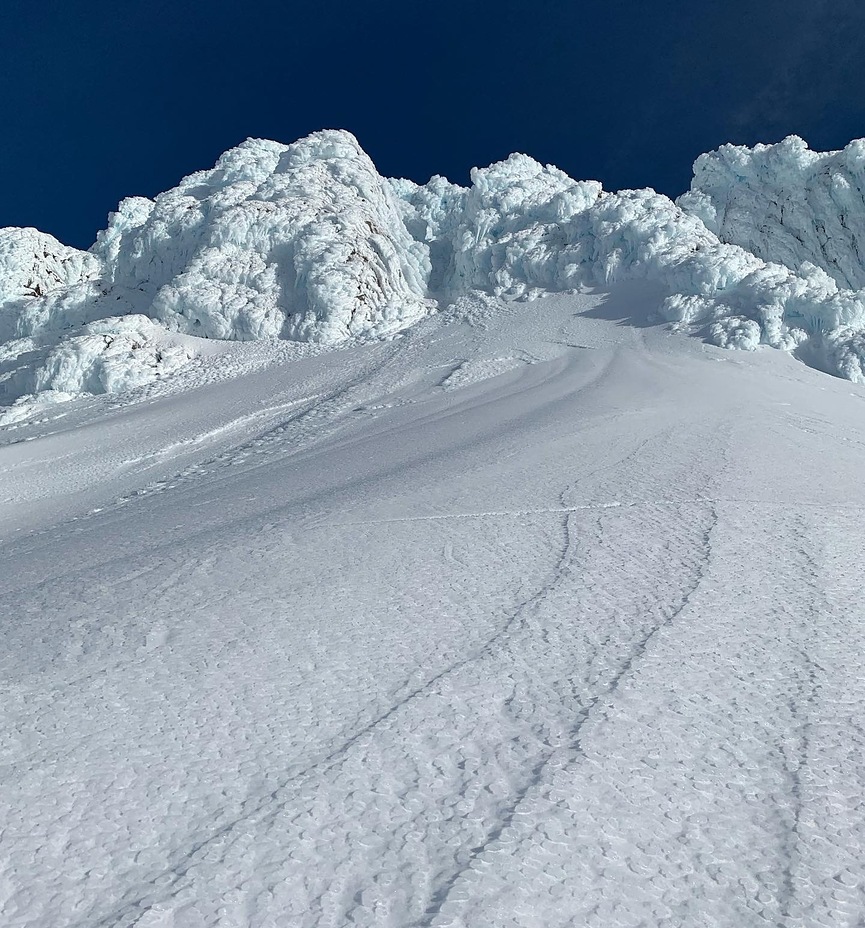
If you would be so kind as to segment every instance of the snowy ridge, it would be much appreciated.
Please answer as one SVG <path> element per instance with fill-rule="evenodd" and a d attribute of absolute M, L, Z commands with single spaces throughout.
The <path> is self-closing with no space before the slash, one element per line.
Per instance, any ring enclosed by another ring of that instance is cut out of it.
<path fill-rule="evenodd" d="M 508 160 L 472 172 L 472 187 L 464 191 L 436 177 L 424 188 L 403 180 L 393 182 L 403 200 L 407 226 L 427 244 L 442 266 L 432 272 L 449 299 L 474 289 L 509 299 L 531 299 L 543 294 L 636 280 L 660 284 L 669 294 L 659 311 L 671 323 L 702 326 L 711 340 L 722 347 L 755 348 L 762 343 L 787 350 L 798 349 L 816 365 L 856 381 L 863 378 L 862 341 L 856 330 L 865 324 L 865 296 L 841 289 L 821 268 L 806 262 L 796 272 L 780 263 L 767 263 L 736 244 L 722 242 L 702 221 L 651 189 L 605 193 L 597 182 L 576 182 L 555 167 L 544 166 L 524 155 L 512 155 Z"/>
<path fill-rule="evenodd" d="M 0 230 L 0 403 L 30 407 L 35 393 L 47 401 L 86 393 L 119 391 L 169 373 L 195 353 L 194 339 L 180 347 L 176 335 L 235 340 L 276 338 L 332 344 L 390 334 L 467 292 L 480 291 L 512 301 L 634 280 L 661 286 L 667 298 L 656 309 L 666 321 L 696 330 L 720 346 L 754 349 L 761 344 L 796 351 L 812 364 L 855 381 L 865 380 L 865 294 L 857 290 L 865 281 L 858 241 L 865 232 L 865 213 L 859 180 L 865 143 L 855 142 L 841 153 L 811 154 L 799 138 L 750 150 L 728 146 L 697 160 L 693 189 L 676 203 L 650 189 L 608 193 L 595 181 L 577 181 L 522 154 L 473 172 L 469 189 L 435 176 L 427 185 L 382 178 L 351 134 L 329 129 L 289 145 L 252 139 L 223 154 L 213 169 L 194 174 L 152 201 L 138 196 L 123 201 L 89 252 L 75 251 L 34 230 Z"/>

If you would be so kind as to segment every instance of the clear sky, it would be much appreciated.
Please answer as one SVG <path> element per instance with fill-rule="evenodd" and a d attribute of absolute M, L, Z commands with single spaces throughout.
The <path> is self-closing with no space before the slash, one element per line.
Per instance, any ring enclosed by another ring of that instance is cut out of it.
<path fill-rule="evenodd" d="M 82 248 L 90 244 L 120 197 L 157 194 L 191 171 L 210 167 L 221 151 L 252 135 L 288 142 L 321 127 L 341 127 L 353 131 L 383 173 L 424 181 L 435 172 L 465 184 L 470 167 L 495 161 L 516 150 L 556 164 L 575 177 L 600 179 L 608 189 L 649 185 L 674 196 L 687 188 L 694 156 L 727 141 L 752 144 L 798 133 L 814 148 L 836 148 L 865 133 L 865 5 L 861 0 L 640 0 L 440 0 L 434 3 L 330 0 L 4 0 L 0 8 L 0 225 L 32 225 Z"/>

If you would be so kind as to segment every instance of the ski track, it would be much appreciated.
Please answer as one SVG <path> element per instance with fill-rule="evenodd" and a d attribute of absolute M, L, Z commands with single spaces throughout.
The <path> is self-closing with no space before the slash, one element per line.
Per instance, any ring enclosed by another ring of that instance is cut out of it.
<path fill-rule="evenodd" d="M 860 928 L 865 922 L 865 791 L 860 550 L 862 502 L 845 490 L 861 462 L 856 419 L 833 425 L 834 405 L 816 395 L 820 375 L 762 368 L 760 357 L 729 366 L 646 332 L 574 317 L 572 299 L 559 298 L 527 324 L 521 311 L 479 299 L 417 327 L 398 341 L 316 361 L 295 388 L 279 367 L 280 399 L 246 416 L 232 409 L 191 434 L 175 432 L 123 459 L 132 489 L 108 499 L 91 492 L 87 510 L 3 542 L 12 570 L 0 581 L 12 616 L 4 697 L 10 715 L 0 777 L 9 787 L 8 825 L 0 835 L 0 904 L 12 928 L 345 928 L 639 928 Z M 804 449 L 819 441 L 814 460 L 838 461 L 812 496 Z M 204 362 L 184 374 L 188 383 L 220 384 Z M 60 480 L 81 458 L 72 446 L 56 458 Z M 172 398 L 171 384 L 158 384 L 139 396 Z M 115 400 L 106 421 L 136 407 Z M 32 466 L 19 455 L 14 474 Z"/>
<path fill-rule="evenodd" d="M 152 888 L 164 884 L 166 877 L 176 882 L 183 878 L 195 864 L 197 858 L 211 846 L 228 837 L 241 825 L 249 822 L 256 816 L 263 816 L 256 824 L 261 827 L 289 805 L 289 800 L 281 794 L 296 780 L 305 780 L 313 774 L 324 775 L 338 765 L 350 749 L 381 725 L 396 715 L 413 701 L 434 690 L 442 680 L 489 654 L 503 638 L 520 625 L 522 616 L 539 605 L 556 584 L 567 564 L 571 547 L 567 518 L 563 524 L 565 541 L 551 580 L 518 606 L 501 627 L 477 652 L 443 670 L 372 721 L 316 764 L 291 777 L 266 796 L 251 801 L 252 808 L 242 816 L 223 826 L 185 852 L 181 860 L 152 879 L 150 888 L 96 923 L 101 928 L 111 926 L 134 925 L 155 905 L 168 902 L 177 892 L 171 891 L 164 895 L 157 893 L 154 900 Z M 139 909 L 133 921 L 128 918 Z M 503 822 L 498 831 L 506 827 Z"/>
<path fill-rule="evenodd" d="M 668 616 L 658 625 L 653 627 L 634 643 L 633 650 L 606 686 L 590 698 L 584 707 L 579 711 L 570 734 L 570 744 L 563 750 L 551 750 L 545 753 L 538 764 L 532 769 L 530 778 L 498 825 L 491 830 L 485 842 L 473 850 L 468 862 L 437 892 L 422 920 L 418 924 L 420 928 L 432 928 L 438 921 L 461 877 L 472 869 L 476 861 L 480 859 L 500 841 L 505 831 L 512 827 L 519 810 L 529 798 L 530 793 L 541 785 L 546 770 L 554 757 L 562 766 L 578 763 L 581 757 L 580 732 L 592 718 L 592 713 L 601 700 L 613 697 L 620 685 L 646 651 L 655 635 L 663 628 L 673 623 L 684 611 L 692 594 L 702 581 L 703 571 L 702 565 L 698 570 L 690 587 L 684 593 L 680 602 L 671 609 Z M 705 563 L 708 563 L 711 554 L 710 541 L 712 531 L 717 522 L 717 515 L 713 508 L 711 522 L 704 536 Z M 570 551 L 570 526 L 566 518 L 565 529 L 567 538 L 565 550 Z"/>

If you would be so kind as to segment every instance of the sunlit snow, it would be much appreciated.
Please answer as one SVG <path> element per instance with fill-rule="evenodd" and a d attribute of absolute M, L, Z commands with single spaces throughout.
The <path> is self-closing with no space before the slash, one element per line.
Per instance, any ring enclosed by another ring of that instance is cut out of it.
<path fill-rule="evenodd" d="M 9 928 L 428 926 L 455 928 L 859 926 L 865 916 L 865 739 L 861 576 L 865 388 L 817 372 L 782 352 L 727 352 L 650 324 L 661 298 L 642 286 L 514 303 L 470 296 L 392 339 L 328 351 L 281 342 L 224 343 L 164 381 L 51 408 L 0 433 L 0 510 L 3 712 L 0 721 L 0 910 Z"/>
<path fill-rule="evenodd" d="M 865 628 L 860 571 L 865 450 L 865 276 L 857 245 L 865 222 L 857 142 L 840 153 L 811 153 L 798 138 L 753 149 L 725 147 L 698 160 L 692 190 L 675 202 L 650 190 L 610 192 L 520 154 L 473 172 L 468 189 L 436 176 L 425 185 L 382 177 L 349 133 L 327 130 L 290 145 L 251 139 L 155 199 L 124 199 L 88 253 L 30 229 L 0 229 L 0 924 L 17 928 L 860 928 L 865 924 Z"/>
<path fill-rule="evenodd" d="M 252 139 L 224 154 L 213 169 L 193 174 L 153 201 L 136 196 L 123 201 L 89 252 L 77 252 L 32 229 L 0 229 L 0 401 L 19 419 L 42 390 L 58 397 L 117 390 L 171 373 L 182 359 L 159 334 L 180 333 L 200 339 L 278 339 L 333 344 L 394 333 L 472 291 L 517 300 L 640 279 L 664 290 L 661 318 L 724 347 L 754 349 L 762 345 L 794 351 L 806 362 L 854 381 L 863 380 L 865 295 L 857 289 L 865 280 L 859 241 L 865 228 L 860 141 L 837 153 L 813 154 L 799 138 L 751 150 L 729 146 L 697 160 L 693 187 L 677 204 L 651 190 L 605 192 L 595 181 L 574 181 L 558 169 L 519 154 L 474 172 L 468 189 L 436 177 L 425 185 L 382 178 L 350 133 L 328 129 L 289 145 Z M 147 335 L 148 353 L 128 352 L 128 374 L 114 357 L 109 376 L 88 338 L 93 322 L 122 344 L 130 325 L 117 320 L 128 315 L 145 315 L 160 325 Z M 56 375 L 57 357 L 64 358 L 64 374 Z"/>

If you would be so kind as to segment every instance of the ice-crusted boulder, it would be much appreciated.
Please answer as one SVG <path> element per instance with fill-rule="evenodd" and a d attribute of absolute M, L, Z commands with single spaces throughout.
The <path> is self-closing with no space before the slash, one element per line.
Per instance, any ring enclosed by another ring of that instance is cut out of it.
<path fill-rule="evenodd" d="M 394 194 L 350 133 L 324 130 L 291 145 L 251 139 L 223 155 L 212 170 L 193 174 L 153 201 L 138 197 L 123 201 L 92 249 L 107 269 L 106 283 L 131 306 L 177 330 L 214 338 L 247 339 L 274 337 L 333 342 L 352 336 L 383 332 L 418 318 L 431 308 L 425 298 L 430 267 L 426 253 L 408 233 L 400 217 Z"/>
<path fill-rule="evenodd" d="M 383 334 L 408 325 L 435 306 L 426 296 L 430 269 L 428 250 L 404 228 L 395 194 L 349 132 L 324 130 L 291 145 L 252 139 L 225 153 L 211 170 L 193 174 L 153 200 L 135 196 L 122 202 L 90 252 L 61 251 L 66 271 L 65 286 L 34 285 L 56 275 L 52 262 L 37 263 L 33 272 L 5 275 L 10 299 L 0 320 L 0 343 L 5 342 L 6 371 L 0 365 L 0 405 L 27 398 L 23 384 L 31 383 L 35 391 L 50 389 L 48 374 L 30 377 L 9 373 L 13 351 L 45 365 L 45 350 L 75 355 L 81 391 L 124 389 L 142 376 L 160 376 L 173 368 L 170 351 L 154 350 L 151 363 L 142 363 L 143 351 L 127 355 L 135 373 L 123 379 L 114 363 L 111 376 L 105 375 L 104 357 L 89 350 L 100 343 L 86 338 L 98 323 L 117 346 L 127 337 L 120 323 L 105 322 L 132 314 L 156 320 L 165 330 L 218 339 L 280 338 L 335 343 L 354 337 Z M 82 337 L 86 340 L 67 351 L 59 343 Z M 32 339 L 39 343 L 41 352 L 31 352 Z"/>
<path fill-rule="evenodd" d="M 691 190 L 676 201 L 687 212 L 696 216 L 723 241 L 739 245 L 765 261 L 780 263 L 796 271 L 807 261 L 825 271 L 842 288 L 857 290 L 865 286 L 865 140 L 856 140 L 840 151 L 823 153 L 810 151 L 805 141 L 795 135 L 775 144 L 749 147 L 725 145 L 696 159 Z"/>
<path fill-rule="evenodd" d="M 184 366 L 192 356 L 188 347 L 165 331 L 164 327 L 144 316 L 133 315 L 100 320 L 77 328 L 65 339 L 49 335 L 23 337 L 0 345 L 0 407 L 7 404 L 7 409 L 0 417 L 0 425 L 13 422 L 37 408 L 89 394 L 123 392 L 151 382 Z"/>

